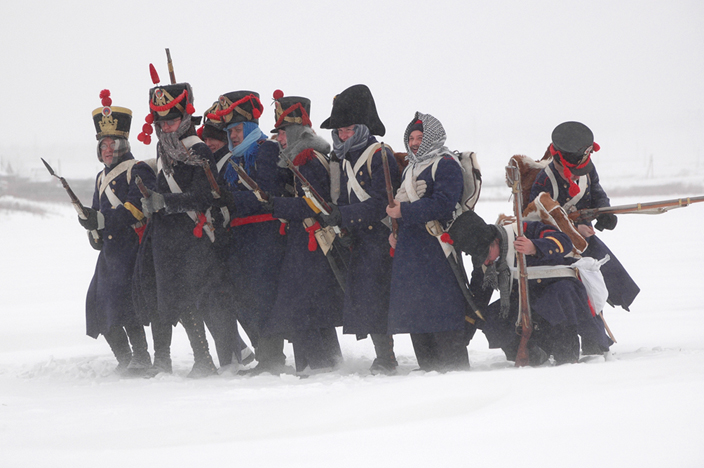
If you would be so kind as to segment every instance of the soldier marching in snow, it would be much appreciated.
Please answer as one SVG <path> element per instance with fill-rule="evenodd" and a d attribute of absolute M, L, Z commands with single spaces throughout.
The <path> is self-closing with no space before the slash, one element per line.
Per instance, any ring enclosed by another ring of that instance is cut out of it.
<path fill-rule="evenodd" d="M 212 121 L 220 121 L 219 126 L 224 129 L 230 157 L 222 156 L 218 161 L 217 181 L 223 189 L 223 197 L 215 202 L 217 206 L 226 206 L 232 215 L 229 225 L 231 236 L 224 253 L 231 279 L 234 284 L 234 299 L 238 318 L 256 349 L 257 367 L 246 372 L 257 374 L 264 371 L 277 373 L 281 371 L 285 362 L 283 350 L 283 337 L 269 335 L 262 337 L 262 326 L 268 321 L 276 297 L 278 275 L 284 255 L 286 238 L 282 223 L 263 208 L 254 191 L 241 178 L 238 169 L 263 191 L 273 196 L 286 196 L 286 185 L 291 183 L 289 171 L 278 166 L 279 144 L 266 138 L 258 125 L 263 107 L 257 92 L 242 90 L 221 95 L 216 106 L 206 116 Z"/>
<path fill-rule="evenodd" d="M 216 170 L 212 153 L 196 134 L 191 116 L 195 113 L 192 88 L 187 82 L 167 85 L 158 85 L 150 90 L 150 110 L 145 128 L 138 138 L 146 144 L 150 143 L 151 123 L 155 123 L 157 139 L 157 186 L 142 198 L 144 213 L 150 218 L 140 250 L 136 285 L 141 306 L 139 310 L 142 320 L 152 323 L 155 352 L 153 372 L 172 372 L 170 352 L 172 328 L 180 321 L 186 330 L 194 355 L 194 365 L 188 376 L 194 378 L 217 374 L 206 340 L 202 314 L 197 310 L 199 297 L 211 280 L 211 275 L 221 276 L 212 243 L 214 237 L 212 225 L 206 213 L 212 202 L 211 187 L 202 165 L 204 161 L 212 171 Z M 156 85 L 159 81 L 154 70 L 151 77 Z"/>
<path fill-rule="evenodd" d="M 155 179 L 153 171 L 147 164 L 134 159 L 128 142 L 132 113 L 129 109 L 113 106 L 109 90 L 103 90 L 100 94 L 103 106 L 92 111 L 96 131 L 98 160 L 106 167 L 96 176 L 96 185 L 91 208 L 83 207 L 88 214 L 87 220 L 79 219 L 80 224 L 89 231 L 97 231 L 100 235 L 98 240 L 89 235 L 92 247 L 100 251 L 94 275 L 89 288 L 86 301 L 86 316 L 87 334 L 95 339 L 102 333 L 118 361 L 117 372 L 133 375 L 143 374 L 151 365 L 144 328 L 137 319 L 132 301 L 131 289 L 134 266 L 140 239 L 146 223 L 140 201 L 141 195 L 135 183 L 135 177 L 140 176 L 146 185 L 154 187 Z"/>
<path fill-rule="evenodd" d="M 340 182 L 340 195 L 329 216 L 321 215 L 326 225 L 343 227 L 351 238 L 349 267 L 345 285 L 345 297 L 343 313 L 343 333 L 356 335 L 359 340 L 371 335 L 377 355 L 370 369 L 372 373 L 394 374 L 398 365 L 393 349 L 393 337 L 388 334 L 388 311 L 392 261 L 388 246 L 388 227 L 381 222 L 387 217 L 385 209 L 388 204 L 383 164 L 381 152 L 386 150 L 393 187 L 397 188 L 399 184 L 399 170 L 392 150 L 388 147 L 382 148 L 374 135 L 384 136 L 385 128 L 378 116 L 374 100 L 368 87 L 360 84 L 350 87 L 335 97 L 330 117 L 321 124 L 321 128 L 331 129 L 335 156 L 341 163 Z"/>
<path fill-rule="evenodd" d="M 578 122 L 564 122 L 556 127 L 552 134 L 552 142 L 547 151 L 544 159 L 552 156 L 552 160 L 537 176 L 530 191 L 530 201 L 534 200 L 542 192 L 546 192 L 568 212 L 585 208 L 593 208 L 610 206 L 609 198 L 601 186 L 598 174 L 591 159 L 591 152 L 599 150 L 599 146 L 594 140 L 592 131 L 585 125 Z M 627 310 L 640 290 L 623 266 L 605 244 L 595 234 L 590 221 L 576 225 L 580 233 L 590 244 L 581 256 L 603 259 L 607 254 L 611 258 L 601 268 L 609 293 L 608 302 L 613 306 L 620 306 Z M 599 231 L 615 229 L 618 218 L 613 214 L 601 214 L 598 218 L 595 226 Z M 609 350 L 592 343 L 587 339 L 582 342 L 584 354 L 601 354 Z"/>
<path fill-rule="evenodd" d="M 310 199 L 312 190 L 322 197 L 325 204 L 330 204 L 330 179 L 327 155 L 331 147 L 326 141 L 314 134 L 309 116 L 310 110 L 310 100 L 302 97 L 284 97 L 282 92 L 275 92 L 277 120 L 276 124 L 277 138 L 283 148 L 279 163 L 281 167 L 293 166 L 301 175 L 295 177 L 296 197 L 272 197 L 263 205 L 272 210 L 273 217 L 287 220 L 288 231 L 285 256 L 280 271 L 276 301 L 271 315 L 264 329 L 264 333 L 284 336 L 293 343 L 296 372 L 316 372 L 332 370 L 342 359 L 339 343 L 335 327 L 342 325 L 342 307 L 343 293 L 329 262 L 332 247 L 317 217 L 320 210 L 320 200 Z"/>
<path fill-rule="evenodd" d="M 437 232 L 437 224 L 443 227 L 451 221 L 457 204 L 461 201 L 464 185 L 462 168 L 454 154 L 445 146 L 446 134 L 440 122 L 430 115 L 417 112 L 404 133 L 409 162 L 395 200 L 395 206 L 386 208 L 387 213 L 398 221 L 399 227 L 397 240 L 391 234 L 389 241 L 395 249 L 392 271 L 388 333 L 410 333 L 418 363 L 422 370 L 460 370 L 469 368 L 467 348 L 468 340 L 465 318 L 467 303 Z"/>

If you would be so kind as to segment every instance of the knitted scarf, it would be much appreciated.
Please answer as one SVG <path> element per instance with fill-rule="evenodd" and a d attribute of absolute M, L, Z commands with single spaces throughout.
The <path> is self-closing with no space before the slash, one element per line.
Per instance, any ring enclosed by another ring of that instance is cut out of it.
<path fill-rule="evenodd" d="M 367 145 L 370 132 L 368 126 L 361 124 L 355 124 L 354 133 L 352 137 L 345 141 L 340 140 L 337 129 L 332 130 L 333 148 L 337 157 L 341 160 L 345 157 L 345 155 L 351 151 L 359 151 L 364 149 Z"/>
<path fill-rule="evenodd" d="M 192 127 L 191 116 L 186 113 L 182 118 L 179 127 L 175 132 L 167 133 L 162 132 L 160 124 L 155 125 L 156 134 L 159 140 L 157 147 L 157 154 L 161 161 L 164 173 L 168 175 L 172 175 L 174 171 L 173 166 L 175 162 L 179 162 L 190 165 L 200 165 L 201 157 L 187 149 L 180 140 Z"/>

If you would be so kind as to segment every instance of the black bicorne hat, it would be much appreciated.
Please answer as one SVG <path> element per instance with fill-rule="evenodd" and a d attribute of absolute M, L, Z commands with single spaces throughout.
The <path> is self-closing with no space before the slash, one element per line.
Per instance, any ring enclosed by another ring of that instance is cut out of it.
<path fill-rule="evenodd" d="M 552 143 L 550 151 L 554 158 L 559 159 L 560 164 L 567 167 L 573 174 L 579 176 L 587 174 L 592 171 L 593 167 L 590 156 L 591 154 L 598 146 L 595 147 L 593 132 L 585 125 L 579 122 L 569 121 L 571 122 L 565 122 L 557 126 L 552 133 Z"/>
<path fill-rule="evenodd" d="M 488 256 L 491 243 L 498 237 L 497 226 L 493 225 L 489 225 L 478 215 L 473 211 L 469 210 L 462 213 L 453 223 L 448 232 L 453 242 L 453 245 L 465 253 L 472 256 L 474 260 L 483 262 Z"/>
<path fill-rule="evenodd" d="M 206 118 L 215 121 L 220 121 L 223 128 L 235 123 L 244 122 L 252 122 L 258 124 L 263 108 L 257 92 L 241 90 L 227 93 L 220 96 L 218 100 L 218 108 L 214 112 L 206 113 Z"/>
<path fill-rule="evenodd" d="M 358 124 L 366 125 L 369 129 L 371 134 L 381 136 L 385 136 L 385 128 L 378 115 L 373 97 L 368 87 L 362 84 L 358 84 L 346 89 L 335 97 L 333 101 L 333 106 L 330 117 L 321 124 L 321 128 L 326 129 L 336 129 Z"/>
<path fill-rule="evenodd" d="M 122 107 L 112 106 L 112 101 L 110 97 L 110 91 L 106 89 L 100 92 L 101 103 L 104 105 L 96 109 L 92 113 L 96 134 L 96 139 L 99 140 L 106 137 L 118 137 L 128 139 L 131 125 L 132 115 L 132 110 Z"/>
<path fill-rule="evenodd" d="M 282 91 L 276 90 L 273 95 L 275 108 L 275 127 L 270 133 L 275 133 L 289 125 L 294 124 L 299 124 L 305 126 L 311 127 L 310 114 L 311 102 L 308 98 L 297 96 L 284 96 Z"/>

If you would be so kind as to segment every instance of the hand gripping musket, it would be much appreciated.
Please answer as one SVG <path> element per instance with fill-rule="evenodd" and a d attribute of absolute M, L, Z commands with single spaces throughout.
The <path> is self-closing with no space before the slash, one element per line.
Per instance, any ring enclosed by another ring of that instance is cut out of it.
<path fill-rule="evenodd" d="M 231 159 L 228 159 L 228 162 L 238 174 L 240 182 L 249 190 L 252 191 L 257 198 L 260 202 L 264 202 L 268 201 L 268 194 L 262 190 L 258 185 L 256 181 L 253 180 L 241 166 Z"/>
<path fill-rule="evenodd" d="M 85 220 L 89 217 L 82 204 L 70 187 L 68 183 L 64 178 L 57 175 L 53 170 L 49 164 L 42 158 L 40 158 L 47 169 L 51 175 L 55 177 L 59 180 L 69 196 L 72 204 L 77 212 L 78 216 L 82 219 Z M 97 241 L 100 239 L 100 233 L 96 230 L 91 230 L 90 233 L 94 240 Z"/>
<path fill-rule="evenodd" d="M 221 199 L 221 193 L 220 188 L 213 174 L 209 163 L 207 159 L 202 159 L 200 163 L 205 173 L 211 187 L 211 193 L 214 199 Z M 230 221 L 230 215 L 229 210 L 227 206 L 221 206 L 220 210 L 223 217 L 223 227 L 227 227 Z"/>
<path fill-rule="evenodd" d="M 388 159 L 383 141 L 381 144 L 381 152 L 384 174 L 387 195 L 388 205 L 392 208 L 396 206 L 393 190 Z M 398 237 L 398 222 L 396 218 L 391 218 L 392 233 L 395 239 Z M 390 248 L 390 254 L 393 258 L 394 253 L 394 249 Z"/>
<path fill-rule="evenodd" d="M 299 180 L 306 196 L 323 214 L 328 215 L 332 212 L 332 208 L 310 183 L 290 160 L 283 155 L 279 157 L 286 162 L 289 168 Z M 337 242 L 333 241 L 330 249 L 324 253 L 329 263 L 335 277 L 343 292 L 345 291 L 346 274 L 342 269 L 346 270 L 346 266 L 344 257 L 338 250 Z M 332 226 L 333 230 L 338 236 L 342 237 L 347 234 L 345 230 L 341 230 L 339 226 Z"/>
<path fill-rule="evenodd" d="M 569 218 L 575 222 L 587 222 L 597 218 L 600 214 L 661 214 L 673 209 L 688 206 L 693 203 L 704 202 L 704 196 L 691 197 L 642 203 L 596 208 L 590 208 L 578 210 L 569 213 Z"/>
<path fill-rule="evenodd" d="M 532 333 L 532 323 L 529 297 L 527 268 L 525 254 L 516 252 L 519 274 L 518 282 L 519 284 L 519 309 L 518 318 L 516 324 L 516 329 L 520 331 L 521 338 L 516 357 L 515 363 L 516 367 L 521 367 L 529 365 L 528 342 Z M 514 214 L 516 218 L 517 228 L 517 234 L 519 237 L 524 235 L 523 229 L 522 208 L 521 204 L 522 192 L 520 176 L 520 171 L 515 161 L 512 159 L 509 166 L 506 167 L 506 179 L 507 183 L 512 189 L 514 201 Z"/>
<path fill-rule="evenodd" d="M 212 243 L 215 241 L 214 233 L 214 229 L 211 223 L 206 219 L 203 225 L 201 225 L 199 220 L 201 216 L 206 216 L 198 212 L 194 212 L 196 217 L 195 217 L 194 221 L 197 225 L 195 230 L 194 228 L 194 234 L 197 237 L 201 237 L 200 235 L 196 235 L 195 233 L 197 229 L 202 226 L 206 233 Z M 140 176 L 137 175 L 135 178 L 135 183 L 144 198 L 150 198 L 151 194 L 148 188 L 144 185 L 143 181 Z"/>

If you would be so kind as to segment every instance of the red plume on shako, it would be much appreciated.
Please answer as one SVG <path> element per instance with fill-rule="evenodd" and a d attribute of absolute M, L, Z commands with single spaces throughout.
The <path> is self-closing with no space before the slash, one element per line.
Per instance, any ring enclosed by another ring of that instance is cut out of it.
<path fill-rule="evenodd" d="M 150 112 L 145 118 L 145 123 L 142 128 L 142 132 L 138 136 L 138 140 L 147 145 L 151 143 L 151 136 L 153 132 L 153 124 L 158 121 L 166 121 L 181 118 L 195 114 L 195 109 L 193 105 L 193 93 L 190 84 L 186 83 L 178 83 L 159 86 L 160 79 L 154 65 L 150 64 L 149 68 L 152 81 L 156 86 L 150 90 Z"/>

